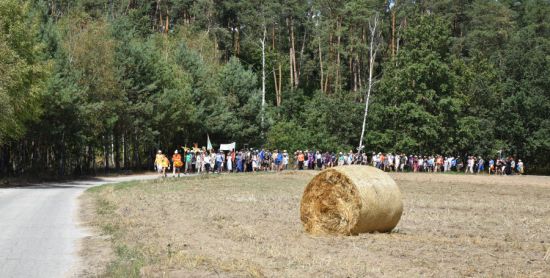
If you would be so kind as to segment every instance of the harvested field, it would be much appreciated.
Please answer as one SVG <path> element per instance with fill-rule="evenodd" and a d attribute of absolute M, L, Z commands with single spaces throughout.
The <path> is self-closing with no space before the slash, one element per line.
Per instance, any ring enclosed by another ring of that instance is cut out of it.
<path fill-rule="evenodd" d="M 161 180 L 105 186 L 88 190 L 83 199 L 84 205 L 95 205 L 95 215 L 86 217 L 87 225 L 98 228 L 103 236 L 110 235 L 114 252 L 113 261 L 106 269 L 108 277 L 144 276 L 149 277 L 308 277 L 439 276 L 448 277 L 467 276 L 550 277 L 550 178 L 531 176 L 497 177 L 432 174 L 392 174 L 403 194 L 404 211 L 401 220 L 391 234 L 361 234 L 357 236 L 315 237 L 306 233 L 300 220 L 300 201 L 305 186 L 316 172 L 300 172 L 230 175 Z M 89 240 L 84 244 L 93 250 L 94 240 Z"/>

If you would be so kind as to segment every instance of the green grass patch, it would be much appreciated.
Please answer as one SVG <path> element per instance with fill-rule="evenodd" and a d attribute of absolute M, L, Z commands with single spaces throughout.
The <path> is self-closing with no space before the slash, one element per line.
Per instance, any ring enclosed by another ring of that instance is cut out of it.
<path fill-rule="evenodd" d="M 107 272 L 104 277 L 122 278 L 131 277 L 140 277 L 140 269 L 145 265 L 144 260 L 144 256 L 134 249 L 126 245 L 121 244 L 115 247 L 116 260 L 111 263 L 107 268 Z"/>

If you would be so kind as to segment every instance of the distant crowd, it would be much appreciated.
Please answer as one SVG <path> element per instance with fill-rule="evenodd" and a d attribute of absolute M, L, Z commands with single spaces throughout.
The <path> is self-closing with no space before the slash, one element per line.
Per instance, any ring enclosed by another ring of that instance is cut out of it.
<path fill-rule="evenodd" d="M 343 153 L 298 150 L 291 154 L 284 150 L 252 150 L 248 149 L 239 151 L 218 151 L 202 149 L 188 149 L 180 151 L 175 150 L 169 159 L 160 149 L 157 154 L 154 163 L 159 175 L 166 177 L 170 171 L 176 176 L 194 173 L 222 173 L 268 171 L 281 171 L 290 169 L 297 170 L 320 170 L 336 166 L 355 165 L 370 165 L 384 171 L 407 172 L 463 172 L 473 174 L 485 173 L 499 175 L 523 174 L 525 170 L 524 165 L 521 159 L 517 160 L 512 157 L 504 158 L 490 158 L 486 160 L 479 156 L 469 156 L 465 158 L 451 156 L 433 155 L 428 156 L 384 153 L 347 152 Z"/>

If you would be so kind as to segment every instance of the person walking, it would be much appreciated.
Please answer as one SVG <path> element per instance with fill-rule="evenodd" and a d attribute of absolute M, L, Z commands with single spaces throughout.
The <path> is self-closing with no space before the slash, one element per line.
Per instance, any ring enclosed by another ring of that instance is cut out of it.
<path fill-rule="evenodd" d="M 212 172 L 216 171 L 216 158 L 217 156 L 214 149 L 211 149 L 209 153 L 210 159 L 210 171 Z"/>
<path fill-rule="evenodd" d="M 271 162 L 272 160 L 271 166 L 271 170 L 274 171 L 278 171 L 280 161 L 277 161 L 278 155 L 278 151 L 279 150 L 275 149 L 272 154 L 271 157 Z"/>
<path fill-rule="evenodd" d="M 399 153 L 396 153 L 394 157 L 395 172 L 398 172 L 400 168 L 401 162 L 401 155 L 400 157 Z"/>
<path fill-rule="evenodd" d="M 495 164 L 494 159 L 491 158 L 489 162 L 488 172 L 490 176 L 494 171 L 495 169 Z"/>
<path fill-rule="evenodd" d="M 324 159 L 323 168 L 326 169 L 332 167 L 332 161 L 331 156 L 329 152 L 326 152 L 324 155 Z"/>
<path fill-rule="evenodd" d="M 211 158 L 209 154 L 208 153 L 204 153 L 203 160 L 204 167 L 204 171 L 208 174 L 210 172 L 211 164 Z"/>
<path fill-rule="evenodd" d="M 196 160 L 196 164 L 195 162 L 196 168 L 196 170 L 199 175 L 203 170 L 204 167 L 203 164 L 204 157 L 203 156 L 202 151 L 197 151 L 195 154 Z"/>
<path fill-rule="evenodd" d="M 301 152 L 303 151 L 299 151 L 298 154 L 297 158 L 298 162 L 298 168 L 299 170 L 303 170 L 304 166 L 305 157 L 303 153 Z"/>
<path fill-rule="evenodd" d="M 185 169 L 184 173 L 186 174 L 190 174 L 192 171 L 192 154 L 190 150 L 187 150 L 185 156 Z"/>
<path fill-rule="evenodd" d="M 244 158 L 244 154 L 242 152 L 238 152 L 236 156 L 236 172 L 241 173 L 239 172 L 243 172 L 243 168 L 244 162 L 243 164 Z"/>
<path fill-rule="evenodd" d="M 224 158 L 222 152 L 223 151 L 219 151 L 216 155 L 215 162 L 215 170 L 217 173 L 221 173 L 223 170 L 223 166 Z"/>
<path fill-rule="evenodd" d="M 323 161 L 322 160 L 322 156 L 320 152 L 321 151 L 316 151 L 315 158 L 317 166 L 317 167 L 320 171 L 322 168 Z"/>
<path fill-rule="evenodd" d="M 474 173 L 473 169 L 474 165 L 474 161 L 473 156 L 469 156 L 467 160 L 467 166 L 465 172 L 466 173 L 470 172 L 472 174 Z"/>
<path fill-rule="evenodd" d="M 344 156 L 342 152 L 340 152 L 338 158 L 338 163 L 337 165 L 339 166 L 343 166 L 345 162 L 345 160 Z"/>
<path fill-rule="evenodd" d="M 283 169 L 283 153 L 279 151 L 275 151 L 277 152 L 276 163 L 275 162 L 277 169 L 277 171 L 282 171 Z"/>
<path fill-rule="evenodd" d="M 173 176 L 176 177 L 176 171 L 177 173 L 177 177 L 180 177 L 181 168 L 183 165 L 181 154 L 178 153 L 178 150 L 175 150 L 173 156 L 172 155 L 173 172 Z"/>
<path fill-rule="evenodd" d="M 162 155 L 161 161 L 162 175 L 163 177 L 167 177 L 167 175 L 166 171 L 169 167 L 170 166 L 170 162 L 168 158 L 163 154 Z"/>
<path fill-rule="evenodd" d="M 231 153 L 230 154 L 231 163 L 233 167 L 234 169 L 236 165 L 236 153 L 235 149 L 232 149 Z"/>
<path fill-rule="evenodd" d="M 232 158 L 233 152 L 229 154 L 228 154 L 226 158 L 226 166 L 227 166 L 226 168 L 229 174 L 230 173 L 231 173 L 233 169 L 233 160 Z"/>
<path fill-rule="evenodd" d="M 156 156 L 155 155 L 155 160 L 154 164 L 157 172 L 159 175 L 160 176 L 162 176 L 163 169 L 162 165 L 163 161 L 163 155 L 161 150 L 158 150 Z"/>
<path fill-rule="evenodd" d="M 256 172 L 257 171 L 259 167 L 258 164 L 259 166 L 258 159 L 258 154 L 256 150 L 255 153 L 254 151 L 251 158 L 252 162 L 252 172 Z"/>
<path fill-rule="evenodd" d="M 505 162 L 505 164 L 504 171 L 506 175 L 512 175 L 512 161 L 513 161 L 512 157 L 508 157 Z"/>
<path fill-rule="evenodd" d="M 314 161 L 315 159 L 313 151 L 308 151 L 308 156 L 307 154 L 308 160 L 308 168 L 309 170 L 313 170 L 314 168 Z"/>
<path fill-rule="evenodd" d="M 518 173 L 521 175 L 525 174 L 524 173 L 524 164 L 520 158 L 517 165 L 518 169 Z"/>
<path fill-rule="evenodd" d="M 478 174 L 484 172 L 484 161 L 480 156 L 478 159 L 477 168 L 477 172 Z"/>

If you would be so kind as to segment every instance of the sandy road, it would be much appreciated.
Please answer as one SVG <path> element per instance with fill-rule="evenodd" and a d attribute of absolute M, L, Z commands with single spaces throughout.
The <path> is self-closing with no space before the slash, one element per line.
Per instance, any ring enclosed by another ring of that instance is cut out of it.
<path fill-rule="evenodd" d="M 155 179 L 157 175 L 137 175 L 133 176 L 102 178 L 92 180 L 57 183 L 47 183 L 29 187 L 9 188 L 0 189 L 0 277 L 68 277 L 75 276 L 77 268 L 75 267 L 78 262 L 77 245 L 79 240 L 86 236 L 86 231 L 79 227 L 77 218 L 78 204 L 77 199 L 80 194 L 88 188 L 104 184 L 134 180 Z"/>

